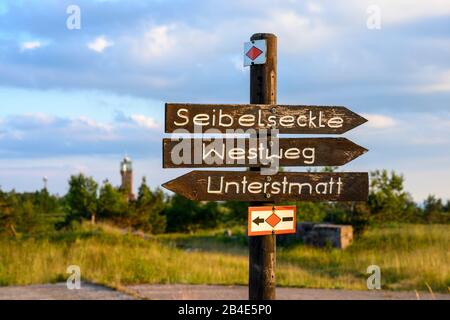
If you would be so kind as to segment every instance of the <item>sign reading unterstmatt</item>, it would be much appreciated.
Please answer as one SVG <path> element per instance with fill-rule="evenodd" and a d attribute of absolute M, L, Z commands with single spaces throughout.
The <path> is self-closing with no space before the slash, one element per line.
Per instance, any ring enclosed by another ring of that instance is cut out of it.
<path fill-rule="evenodd" d="M 278 201 L 366 201 L 368 196 L 368 173 L 359 172 L 319 173 L 287 172 L 282 172 L 272 175 L 262 175 L 258 172 L 220 171 L 211 171 L 194 170 L 162 185 L 166 188 L 191 200 L 202 201 L 225 201 L 229 200 L 240 201 L 267 201 L 268 199 Z"/>
<path fill-rule="evenodd" d="M 248 207 L 248 236 L 254 236 L 272 234 L 287 234 L 296 232 L 296 206 L 260 206 L 256 207 Z"/>

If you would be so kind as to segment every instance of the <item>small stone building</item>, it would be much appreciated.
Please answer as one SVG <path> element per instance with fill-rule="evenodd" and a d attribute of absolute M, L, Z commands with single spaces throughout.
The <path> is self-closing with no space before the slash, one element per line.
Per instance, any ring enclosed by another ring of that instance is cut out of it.
<path fill-rule="evenodd" d="M 324 223 L 300 222 L 297 225 L 297 233 L 294 235 L 283 235 L 278 237 L 281 243 L 292 243 L 301 239 L 305 244 L 318 247 L 325 247 L 330 246 L 334 248 L 344 249 L 352 243 L 353 239 L 353 227 L 350 225 L 340 225 Z"/>
<path fill-rule="evenodd" d="M 300 222 L 300 233 L 305 243 L 311 245 L 315 246 L 322 247 L 330 246 L 336 248 L 344 249 L 352 243 L 353 239 L 353 227 L 350 225 L 339 225 L 322 223 L 318 224 L 304 223 L 303 227 Z"/>

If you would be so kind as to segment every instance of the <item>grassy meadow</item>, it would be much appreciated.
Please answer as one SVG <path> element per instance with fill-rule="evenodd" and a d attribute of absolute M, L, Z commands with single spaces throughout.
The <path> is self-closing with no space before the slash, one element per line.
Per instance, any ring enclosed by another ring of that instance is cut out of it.
<path fill-rule="evenodd" d="M 225 237 L 222 230 L 203 231 L 192 234 L 166 234 L 145 239 L 107 225 L 92 226 L 86 223 L 74 231 L 53 234 L 47 238 L 0 239 L 0 286 L 45 283 L 67 280 L 66 268 L 70 265 L 80 265 L 82 274 L 82 279 L 116 288 L 129 284 L 149 283 L 232 284 L 246 285 L 248 274 L 248 253 L 244 229 L 235 229 L 233 237 Z M 420 290 L 450 293 L 450 225 L 397 225 L 382 228 L 373 228 L 346 250 L 312 248 L 300 244 L 277 248 L 277 285 L 282 286 L 319 288 L 361 289 L 366 291 L 367 267 L 373 264 L 381 266 L 382 288 L 390 290 Z"/>

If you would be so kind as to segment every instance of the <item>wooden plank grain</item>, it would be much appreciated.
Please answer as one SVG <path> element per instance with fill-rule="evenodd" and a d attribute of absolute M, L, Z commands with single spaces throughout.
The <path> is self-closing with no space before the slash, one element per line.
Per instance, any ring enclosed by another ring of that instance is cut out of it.
<path fill-rule="evenodd" d="M 220 171 L 198 171 L 191 172 L 166 183 L 162 186 L 191 200 L 220 201 L 232 200 L 237 201 L 283 201 L 366 201 L 368 196 L 368 173 L 360 172 L 316 173 L 284 172 L 280 172 L 274 175 L 262 175 L 258 172 Z"/>
<path fill-rule="evenodd" d="M 278 166 L 341 166 L 355 159 L 368 150 L 344 138 L 276 138 L 270 137 L 265 139 L 237 138 L 214 138 L 192 139 L 188 138 L 168 139 L 163 139 L 163 168 L 170 168 L 226 167 L 268 167 L 272 165 L 271 160 L 278 161 Z"/>
<path fill-rule="evenodd" d="M 272 234 L 254 237 L 249 237 L 249 300 L 276 300 L 276 277 L 275 273 L 276 261 L 276 236 Z M 250 39 L 251 41 L 260 40 L 266 41 L 267 54 L 266 55 L 266 63 L 261 65 L 252 65 L 250 68 L 250 103 L 265 104 L 276 104 L 277 94 L 277 38 L 274 34 L 266 33 L 255 33 Z M 251 206 L 273 205 L 269 198 L 266 202 L 250 202 Z M 250 167 L 249 171 L 258 172 L 262 169 L 255 167 Z M 251 135 L 255 137 L 260 136 L 258 132 Z"/>
<path fill-rule="evenodd" d="M 166 117 L 165 128 L 166 133 L 182 132 L 189 133 L 203 133 L 209 129 L 213 133 L 226 133 L 235 130 L 246 130 L 277 129 L 281 133 L 302 134 L 342 134 L 366 122 L 367 120 L 343 106 L 284 105 L 274 104 L 199 104 L 177 103 L 166 103 L 165 108 Z"/>

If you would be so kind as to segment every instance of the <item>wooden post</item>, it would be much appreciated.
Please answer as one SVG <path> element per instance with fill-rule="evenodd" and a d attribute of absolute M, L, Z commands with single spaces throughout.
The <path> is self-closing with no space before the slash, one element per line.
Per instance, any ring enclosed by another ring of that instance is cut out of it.
<path fill-rule="evenodd" d="M 255 236 L 249 237 L 249 300 L 276 300 L 275 287 L 276 242 L 276 235 L 266 235 L 264 236 Z M 277 57 L 277 39 L 275 35 L 264 33 L 253 34 L 250 40 L 266 40 L 267 52 L 267 59 L 265 64 L 252 65 L 250 68 L 250 104 L 276 104 Z M 252 202 L 250 206 L 256 206 L 273 205 L 273 202 Z M 260 168 L 250 168 L 251 171 L 260 171 Z"/>

